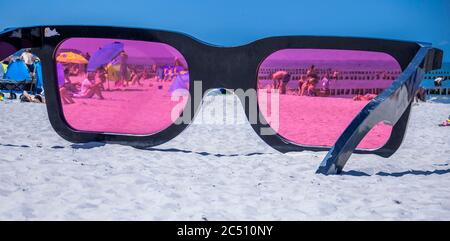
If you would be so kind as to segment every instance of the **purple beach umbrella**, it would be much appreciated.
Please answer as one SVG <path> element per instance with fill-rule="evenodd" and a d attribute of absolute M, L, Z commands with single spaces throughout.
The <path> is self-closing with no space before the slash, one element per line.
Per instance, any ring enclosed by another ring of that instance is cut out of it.
<path fill-rule="evenodd" d="M 120 42 L 114 42 L 103 46 L 95 52 L 93 54 L 90 58 L 89 61 L 87 68 L 87 71 L 92 72 L 90 71 L 95 71 L 97 68 L 107 64 L 110 62 L 120 54 L 124 49 L 124 44 Z"/>

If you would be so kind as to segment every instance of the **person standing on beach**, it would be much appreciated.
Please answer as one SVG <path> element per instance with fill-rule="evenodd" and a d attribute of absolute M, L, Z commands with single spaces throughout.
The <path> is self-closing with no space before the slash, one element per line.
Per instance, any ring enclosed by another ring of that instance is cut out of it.
<path fill-rule="evenodd" d="M 434 84 L 437 88 L 438 87 L 442 86 L 443 78 L 444 77 L 438 77 L 434 80 Z"/>
<path fill-rule="evenodd" d="M 128 55 L 124 52 L 126 51 L 123 51 L 119 54 L 120 68 L 119 70 L 120 78 L 118 85 L 120 85 L 124 86 L 127 81 L 128 81 L 127 77 L 128 71 Z"/>
<path fill-rule="evenodd" d="M 175 74 L 179 74 L 183 71 L 186 71 L 187 69 L 187 68 L 183 62 L 182 62 L 180 58 L 176 58 L 175 61 L 174 67 L 175 71 Z"/>
<path fill-rule="evenodd" d="M 273 89 L 277 89 L 278 88 L 278 84 L 276 79 L 274 78 L 274 74 L 276 73 L 270 73 L 268 77 L 268 79 L 272 80 L 273 84 L 272 82 L 272 87 Z"/>
<path fill-rule="evenodd" d="M 287 85 L 289 82 L 291 78 L 291 75 L 288 73 L 286 73 L 281 79 L 281 85 L 280 90 L 281 88 L 281 94 L 286 94 Z"/>
<path fill-rule="evenodd" d="M 333 82 L 332 88 L 336 89 L 337 87 L 337 83 L 339 76 L 339 72 L 335 70 L 333 73 L 332 78 L 332 84 Z"/>
<path fill-rule="evenodd" d="M 21 54 L 20 58 L 26 65 L 29 71 L 30 75 L 33 75 L 34 73 L 34 64 L 35 58 L 33 54 L 31 53 L 31 49 L 27 49 Z"/>
<path fill-rule="evenodd" d="M 288 74 L 286 71 L 281 70 L 279 71 L 278 71 L 269 75 L 269 78 L 273 80 L 273 88 L 275 89 L 279 89 L 281 86 L 281 82 L 284 77 Z"/>
<path fill-rule="evenodd" d="M 305 89 L 306 89 L 308 97 L 309 96 L 311 96 L 315 94 L 314 92 L 315 86 L 318 82 L 318 77 L 317 72 L 315 68 L 315 65 L 312 65 L 308 68 L 307 73 L 307 83 L 308 83 Z"/>
<path fill-rule="evenodd" d="M 326 95 L 330 94 L 329 93 L 329 89 L 330 83 L 328 82 L 330 82 L 328 74 L 324 75 L 321 81 L 321 91 Z"/>
<path fill-rule="evenodd" d="M 307 76 L 308 78 L 312 78 L 317 79 L 318 77 L 317 72 L 315 66 L 316 65 L 312 65 L 308 68 L 307 72 Z"/>

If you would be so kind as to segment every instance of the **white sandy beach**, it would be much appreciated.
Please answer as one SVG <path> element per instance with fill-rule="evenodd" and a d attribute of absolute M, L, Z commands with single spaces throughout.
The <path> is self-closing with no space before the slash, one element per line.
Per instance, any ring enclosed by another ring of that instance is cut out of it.
<path fill-rule="evenodd" d="M 398 152 L 388 159 L 370 155 L 353 155 L 345 168 L 345 174 L 337 176 L 323 176 L 313 174 L 326 152 L 279 153 L 263 143 L 246 122 L 241 108 L 235 124 L 229 125 L 202 124 L 200 118 L 184 132 L 173 140 L 150 151 L 141 150 L 119 145 L 104 145 L 100 143 L 72 144 L 59 137 L 50 126 L 44 105 L 13 102 L 0 102 L 0 220 L 219 220 L 431 220 L 450 220 L 450 127 L 437 127 L 450 113 L 450 104 L 436 103 L 423 103 L 413 107 L 411 119 L 405 141 Z M 222 96 L 210 97 L 204 105 L 204 120 L 213 120 L 213 108 L 221 108 L 224 102 Z M 226 106 L 233 106 L 233 102 L 227 101 Z"/>

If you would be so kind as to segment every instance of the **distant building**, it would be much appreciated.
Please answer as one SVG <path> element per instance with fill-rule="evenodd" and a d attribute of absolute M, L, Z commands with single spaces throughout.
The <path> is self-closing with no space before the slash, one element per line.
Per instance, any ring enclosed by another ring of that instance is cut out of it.
<path fill-rule="evenodd" d="M 422 80 L 421 86 L 426 89 L 426 93 L 429 94 L 446 95 L 450 95 L 450 64 L 446 63 L 448 64 L 443 64 L 442 68 L 428 72 L 425 76 L 423 82 Z M 438 78 L 441 78 L 441 81 L 440 86 L 437 86 L 435 82 Z"/>

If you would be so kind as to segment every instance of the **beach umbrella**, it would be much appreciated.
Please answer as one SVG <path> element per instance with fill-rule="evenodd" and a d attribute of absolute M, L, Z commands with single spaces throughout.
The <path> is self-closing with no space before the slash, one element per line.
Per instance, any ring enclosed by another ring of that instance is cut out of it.
<path fill-rule="evenodd" d="M 57 62 L 64 63 L 84 64 L 85 64 L 89 63 L 88 62 L 82 55 L 71 52 L 62 52 L 64 53 L 60 53 L 57 58 Z"/>
<path fill-rule="evenodd" d="M 88 63 L 87 70 L 88 71 L 94 71 L 99 67 L 103 66 L 109 63 L 121 53 L 124 49 L 124 44 L 120 42 L 114 42 L 103 46 L 95 52 L 92 55 Z"/>
<path fill-rule="evenodd" d="M 31 80 L 31 78 L 27 67 L 23 61 L 19 60 L 12 62 L 8 67 L 6 74 L 4 75 L 4 79 L 11 80 L 20 81 L 27 80 Z"/>

